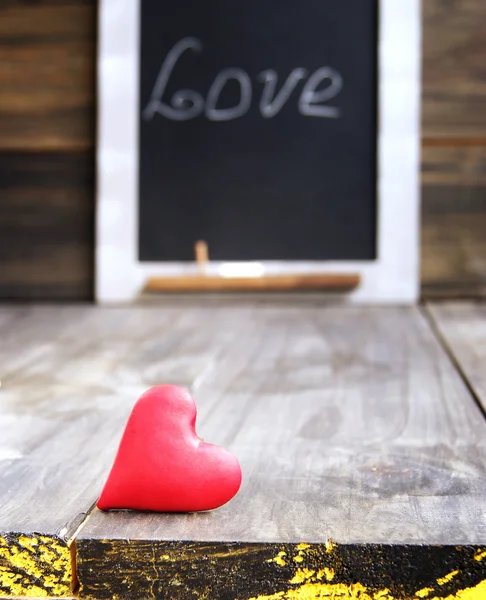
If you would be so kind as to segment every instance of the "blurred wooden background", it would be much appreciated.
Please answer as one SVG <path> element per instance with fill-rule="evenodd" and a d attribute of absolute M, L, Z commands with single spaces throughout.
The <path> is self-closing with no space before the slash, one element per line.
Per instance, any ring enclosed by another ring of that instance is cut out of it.
<path fill-rule="evenodd" d="M 0 298 L 90 300 L 93 294 L 95 95 L 97 0 L 0 0 Z M 423 0 L 424 38 L 423 80 L 423 135 L 422 292 L 424 297 L 486 296 L 486 60 L 486 3 L 482 0 Z"/>

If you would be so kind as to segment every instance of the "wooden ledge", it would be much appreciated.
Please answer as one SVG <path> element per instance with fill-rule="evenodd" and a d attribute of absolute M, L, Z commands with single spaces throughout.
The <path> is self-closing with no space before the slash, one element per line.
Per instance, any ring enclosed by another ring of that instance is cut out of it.
<path fill-rule="evenodd" d="M 175 277 L 153 277 L 148 280 L 144 292 L 193 292 L 256 291 L 288 291 L 311 290 L 350 291 L 356 288 L 360 283 L 360 274 L 301 274 L 269 275 L 258 277 L 225 277 L 196 274 L 187 276 Z"/>

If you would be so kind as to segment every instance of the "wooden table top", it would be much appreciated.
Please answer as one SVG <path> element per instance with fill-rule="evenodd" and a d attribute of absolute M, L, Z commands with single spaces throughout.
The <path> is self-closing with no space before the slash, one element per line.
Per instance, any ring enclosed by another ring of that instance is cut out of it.
<path fill-rule="evenodd" d="M 318 297 L 308 300 L 197 297 L 129 307 L 55 306 L 0 306 L 0 595 L 65 597 L 108 598 L 306 599 L 333 596 L 362 599 L 435 598 L 486 598 L 486 365 L 486 304 L 459 303 L 410 308 L 333 306 Z M 164 381 L 190 388 L 198 406 L 197 433 L 206 440 L 228 447 L 238 456 L 243 470 L 243 485 L 235 499 L 217 511 L 184 515 L 125 512 L 103 513 L 93 507 L 111 466 L 128 414 L 140 393 Z"/>

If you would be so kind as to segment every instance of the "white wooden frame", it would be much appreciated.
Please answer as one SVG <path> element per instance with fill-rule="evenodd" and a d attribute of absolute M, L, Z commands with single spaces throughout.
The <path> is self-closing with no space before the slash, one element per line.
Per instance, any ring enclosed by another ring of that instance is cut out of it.
<path fill-rule="evenodd" d="M 266 273 L 291 272 L 360 272 L 362 280 L 361 286 L 347 297 L 352 301 L 371 302 L 415 302 L 419 292 L 419 252 L 420 114 L 421 16 L 420 0 L 380 0 L 379 62 L 378 211 L 378 257 L 375 261 L 343 262 L 263 262 Z M 196 267 L 185 263 L 140 263 L 137 258 L 138 238 L 137 226 L 138 206 L 139 0 L 100 0 L 98 93 L 97 202 L 96 297 L 99 302 L 121 302 L 134 300 L 149 276 L 189 273 Z M 210 270 L 217 272 L 221 264 L 211 263 Z"/>

